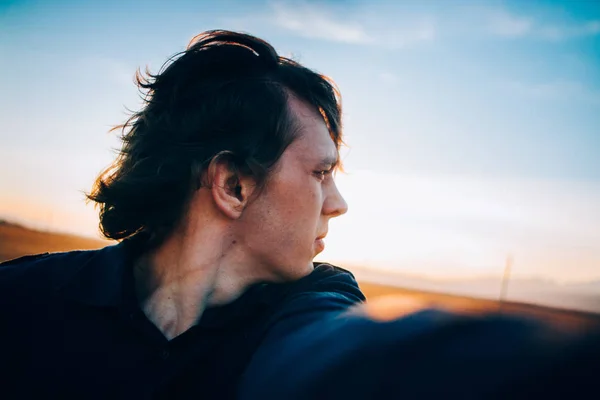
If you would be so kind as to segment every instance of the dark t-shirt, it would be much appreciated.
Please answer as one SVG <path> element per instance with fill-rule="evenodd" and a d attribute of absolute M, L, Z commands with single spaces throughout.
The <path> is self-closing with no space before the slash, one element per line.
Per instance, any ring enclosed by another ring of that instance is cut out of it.
<path fill-rule="evenodd" d="M 137 247 L 124 243 L 101 250 L 28 257 L 0 265 L 0 377 L 0 398 L 106 398 L 151 399 L 169 398 L 222 399 L 407 398 L 526 398 L 534 395 L 577 397 L 596 387 L 594 383 L 600 361 L 599 337 L 593 335 L 574 342 L 535 322 L 502 316 L 469 317 L 436 310 L 426 310 L 389 322 L 377 322 L 345 311 L 354 304 L 365 300 L 351 273 L 327 264 L 316 265 L 313 274 L 292 283 L 255 285 L 232 304 L 206 310 L 198 324 L 169 342 L 140 310 L 135 297 L 131 264 Z"/>
<path fill-rule="evenodd" d="M 286 307 L 298 298 L 317 297 L 320 307 L 328 312 L 341 312 L 349 306 L 364 299 L 351 273 L 327 264 L 316 265 L 312 274 L 298 281 L 287 284 L 262 284 L 253 286 L 234 302 L 227 305 L 206 310 L 198 324 L 169 342 L 142 312 L 135 297 L 131 264 L 136 247 L 123 243 L 100 250 L 25 257 L 0 265 L 0 319 L 2 326 L 0 333 L 0 366 L 1 370 L 0 399 L 8 395 L 20 398 L 44 397 L 79 398 L 214 398 L 225 399 L 235 397 L 240 379 L 253 354 L 272 325 L 286 313 Z"/>

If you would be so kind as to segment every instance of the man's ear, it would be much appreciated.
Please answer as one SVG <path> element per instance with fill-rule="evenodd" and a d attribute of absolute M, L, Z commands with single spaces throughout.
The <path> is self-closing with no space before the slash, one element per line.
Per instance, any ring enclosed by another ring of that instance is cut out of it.
<path fill-rule="evenodd" d="M 242 174 L 234 164 L 230 152 L 222 152 L 214 156 L 206 172 L 208 181 L 212 183 L 209 188 L 216 206 L 223 214 L 232 219 L 238 219 L 247 205 L 253 193 L 256 186 L 256 182 L 252 177 Z"/>

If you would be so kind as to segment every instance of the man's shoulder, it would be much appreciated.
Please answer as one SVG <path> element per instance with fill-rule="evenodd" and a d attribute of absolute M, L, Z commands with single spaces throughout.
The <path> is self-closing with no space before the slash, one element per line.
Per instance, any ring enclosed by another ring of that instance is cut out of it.
<path fill-rule="evenodd" d="M 262 301 L 270 304 L 274 316 L 273 320 L 279 320 L 294 315 L 296 316 L 294 325 L 307 323 L 325 313 L 336 313 L 341 312 L 358 303 L 365 302 L 365 297 L 351 272 L 327 263 L 315 263 L 315 267 L 312 273 L 296 281 L 283 284 L 274 284 L 268 285 L 261 292 Z"/>
<path fill-rule="evenodd" d="M 354 302 L 360 302 L 365 300 L 365 297 L 361 291 L 353 274 L 349 271 L 337 266 L 327 263 L 315 263 L 313 272 L 307 276 L 291 284 L 290 290 L 290 294 L 315 293 L 325 293 L 342 295 L 347 297 Z"/>
<path fill-rule="evenodd" d="M 45 288 L 56 288 L 66 281 L 75 272 L 91 259 L 94 255 L 98 253 L 98 250 L 79 250 L 75 251 L 50 253 L 44 253 L 24 256 L 0 263 L 0 286 L 4 293 L 16 291 L 25 288 L 41 290 Z"/>

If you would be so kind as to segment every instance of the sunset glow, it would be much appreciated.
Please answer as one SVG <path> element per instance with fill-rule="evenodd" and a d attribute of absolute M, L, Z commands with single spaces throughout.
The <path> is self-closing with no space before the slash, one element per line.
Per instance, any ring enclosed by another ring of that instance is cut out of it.
<path fill-rule="evenodd" d="M 424 2 L 379 2 L 342 6 L 337 2 L 223 2 L 211 9 L 186 0 L 139 8 L 132 2 L 63 2 L 59 5 L 17 1 L 0 7 L 0 72 L 6 78 L 1 90 L 0 217 L 37 228 L 99 237 L 97 213 L 84 199 L 98 173 L 110 163 L 120 142 L 109 129 L 127 119 L 126 107 L 136 109 L 141 105 L 133 79 L 136 68 L 148 65 L 154 73 L 171 54 L 183 49 L 193 34 L 218 27 L 248 31 L 272 42 L 281 54 L 289 55 L 338 82 L 343 98 L 347 148 L 342 153 L 346 172 L 337 175 L 338 188 L 349 204 L 349 213 L 331 223 L 325 251 L 317 258 L 348 266 L 357 266 L 444 280 L 502 275 L 506 257 L 513 256 L 515 278 L 540 278 L 562 283 L 600 281 L 600 14 L 593 2 L 510 2 L 460 3 L 453 8 Z"/>

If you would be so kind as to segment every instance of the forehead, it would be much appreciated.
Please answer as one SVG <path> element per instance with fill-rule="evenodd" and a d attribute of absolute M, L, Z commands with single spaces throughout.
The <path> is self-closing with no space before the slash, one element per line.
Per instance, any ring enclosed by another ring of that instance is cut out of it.
<path fill-rule="evenodd" d="M 332 159 L 337 159 L 338 155 L 338 151 L 322 116 L 315 110 L 307 104 L 294 96 L 290 96 L 289 105 L 290 111 L 295 119 L 298 130 L 298 137 L 290 146 L 286 151 L 292 153 L 299 158 L 305 161 L 319 161 L 327 158 Z"/>

